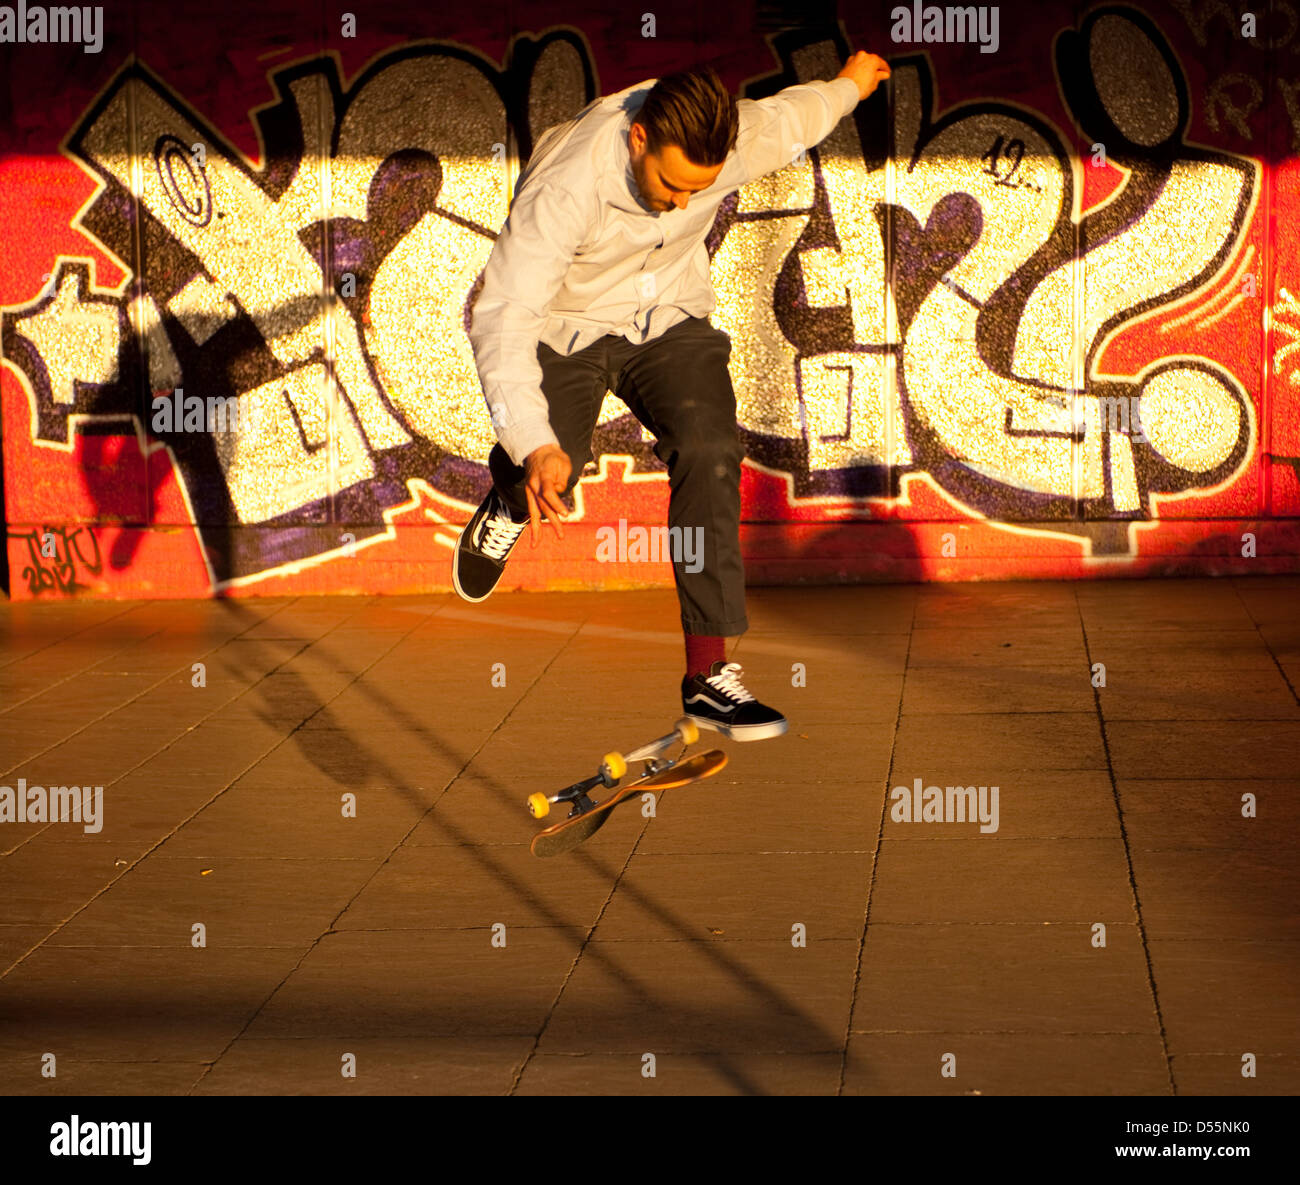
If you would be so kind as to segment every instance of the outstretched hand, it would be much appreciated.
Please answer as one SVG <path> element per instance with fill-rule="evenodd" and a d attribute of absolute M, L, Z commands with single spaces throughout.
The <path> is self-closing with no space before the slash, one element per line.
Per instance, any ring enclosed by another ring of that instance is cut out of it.
<path fill-rule="evenodd" d="M 880 83 L 891 76 L 890 68 L 882 57 L 859 50 L 850 56 L 837 77 L 849 78 L 858 86 L 860 102 L 872 94 Z"/>
<path fill-rule="evenodd" d="M 572 471 L 572 463 L 567 454 L 556 445 L 545 445 L 535 450 L 525 459 L 526 489 L 530 526 L 530 545 L 535 548 L 539 542 L 540 524 L 543 516 L 553 525 L 559 538 L 563 539 L 562 523 L 565 518 L 566 510 L 560 495 L 567 487 Z"/>

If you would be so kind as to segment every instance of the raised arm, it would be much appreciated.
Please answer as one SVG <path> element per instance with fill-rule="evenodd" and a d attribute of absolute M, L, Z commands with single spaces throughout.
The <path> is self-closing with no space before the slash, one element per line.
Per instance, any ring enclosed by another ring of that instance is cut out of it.
<path fill-rule="evenodd" d="M 869 96 L 891 72 L 881 57 L 860 51 L 852 55 L 834 80 L 809 82 L 787 87 L 771 97 L 759 100 L 739 100 L 738 107 L 741 123 L 735 155 L 720 181 L 730 189 L 791 164 L 800 146 L 805 150 L 819 144 L 859 102 Z"/>

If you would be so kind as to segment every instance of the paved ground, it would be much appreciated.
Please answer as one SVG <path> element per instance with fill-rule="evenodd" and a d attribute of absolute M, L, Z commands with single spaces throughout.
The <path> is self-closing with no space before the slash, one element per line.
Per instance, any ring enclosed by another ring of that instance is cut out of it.
<path fill-rule="evenodd" d="M 502 596 L 475 607 L 450 598 L 0 605 L 0 786 L 103 785 L 102 830 L 73 822 L 0 824 L 0 1091 L 7 1093 L 745 1093 L 1280 1094 L 1300 1091 L 1300 705 L 1300 577 L 1247 580 L 753 590 L 750 631 L 736 648 L 749 684 L 791 716 L 787 737 L 726 748 L 731 764 L 711 781 L 664 793 L 653 819 L 626 807 L 581 851 L 548 861 L 531 857 L 526 795 L 585 775 L 605 750 L 649 740 L 673 721 L 682 655 L 671 592 Z M 998 787 L 997 821 L 895 821 L 916 782 Z M 57 1078 L 42 1077 L 42 1055 L 55 1054 Z"/>

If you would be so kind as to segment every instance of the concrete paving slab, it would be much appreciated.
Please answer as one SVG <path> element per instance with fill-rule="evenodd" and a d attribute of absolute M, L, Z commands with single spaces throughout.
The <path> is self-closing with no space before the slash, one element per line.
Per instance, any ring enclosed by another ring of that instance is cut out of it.
<path fill-rule="evenodd" d="M 0 777 L 8 784 L 21 777 L 29 783 L 55 784 L 90 782 L 107 785 L 183 735 L 188 726 L 184 722 L 158 717 L 141 708 L 138 699 L 135 704 L 119 709 L 69 733 L 33 727 L 6 737 L 0 756 Z"/>
<path fill-rule="evenodd" d="M 124 872 L 111 850 L 76 844 L 45 844 L 33 839 L 0 859 L 0 899 L 5 900 L 5 918 L 11 924 L 40 925 L 52 928 L 73 916 Z M 78 826 L 74 824 L 56 824 L 61 827 Z"/>
<path fill-rule="evenodd" d="M 145 774 L 142 766 L 105 789 L 102 809 L 95 821 L 99 831 L 86 833 L 84 827 L 62 823 L 44 826 L 36 842 L 39 849 L 51 844 L 80 848 L 99 857 L 111 855 L 115 864 L 132 864 L 157 845 L 175 840 L 177 828 L 181 828 L 221 792 L 219 787 L 183 778 L 154 779 Z"/>
<path fill-rule="evenodd" d="M 1300 658 L 1295 659 L 1281 658 L 1277 661 L 1279 667 L 1289 684 L 1300 698 Z"/>
<path fill-rule="evenodd" d="M 637 851 L 620 878 L 592 939 L 601 942 L 689 939 L 705 940 L 709 936 L 741 940 L 792 939 L 800 926 L 805 940 L 856 939 L 862 932 L 872 861 L 870 853 L 753 853 L 644 855 Z"/>
<path fill-rule="evenodd" d="M 57 923 L 35 924 L 21 924 L 5 923 L 0 925 L 0 973 L 25 956 L 47 938 Z"/>
<path fill-rule="evenodd" d="M 892 784 L 911 785 L 915 777 L 922 777 L 925 784 L 994 784 L 1004 770 L 1099 770 L 1107 768 L 1097 714 L 1084 712 L 998 713 L 994 714 L 913 714 L 900 719 L 891 775 Z"/>
<path fill-rule="evenodd" d="M 1122 659 L 1119 667 L 1107 664 L 1107 686 L 1098 690 L 1098 702 L 1106 720 L 1149 721 L 1170 719 L 1193 720 L 1300 720 L 1300 705 L 1280 671 L 1274 668 L 1241 669 L 1233 668 L 1182 670 L 1174 681 L 1167 674 L 1128 666 Z"/>
<path fill-rule="evenodd" d="M 199 951 L 184 938 L 174 947 L 41 947 L 0 980 L 0 1060 L 37 1059 L 46 1051 L 73 1058 L 104 1061 L 212 1061 L 236 1037 L 303 954 L 285 947 L 265 949 L 218 944 Z"/>
<path fill-rule="evenodd" d="M 1300 871 L 1293 848 L 1239 848 L 1221 849 L 1207 848 L 1151 850 L 1137 847 L 1132 852 L 1133 873 L 1140 888 L 1142 916 L 1150 939 L 1234 940 L 1239 939 L 1300 939 Z"/>
<path fill-rule="evenodd" d="M 371 734 L 409 733 L 417 744 L 437 750 L 454 748 L 458 751 L 473 750 L 501 724 L 511 705 L 505 698 L 488 702 L 480 707 L 462 707 L 449 698 L 425 696 L 414 690 L 407 694 L 391 690 L 385 694 L 377 694 L 371 689 L 354 685 L 307 718 L 300 729 L 307 734 L 321 733 L 352 734 L 361 739 Z M 327 738 L 307 736 L 306 742 L 321 741 Z M 407 681 L 396 685 L 412 687 L 413 683 Z"/>
<path fill-rule="evenodd" d="M 1106 731 L 1112 768 L 1118 779 L 1221 778 L 1294 778 L 1300 767 L 1300 723 L 1277 721 L 1185 721 L 1133 722 L 1107 722 Z"/>
<path fill-rule="evenodd" d="M 406 846 L 487 845 L 526 845 L 544 824 L 532 818 L 526 806 L 527 795 L 535 791 L 554 791 L 561 787 L 562 781 L 521 777 L 512 783 L 470 774 L 458 777 L 437 797 L 432 813 L 424 816 L 405 841 Z"/>
<path fill-rule="evenodd" d="M 328 934 L 311 950 L 249 1026 L 247 1037 L 401 1038 L 447 1036 L 470 1038 L 535 1035 L 542 1027 L 563 982 L 579 952 L 582 938 L 563 929 L 506 928 L 503 946 L 493 946 L 491 930 L 349 931 Z"/>
<path fill-rule="evenodd" d="M 0 625 L 0 680 L 6 669 L 39 652 L 46 650 L 94 626 L 129 614 L 136 606 L 130 602 L 90 601 L 69 600 L 58 602 L 8 602 Z"/>
<path fill-rule="evenodd" d="M 810 685 L 833 681 L 844 699 L 861 698 L 882 684 L 903 674 L 907 660 L 909 637 L 904 633 L 857 635 L 836 632 L 820 635 L 808 634 L 788 635 L 747 633 L 734 643 L 730 656 L 743 665 L 764 660 L 777 685 L 792 685 L 794 662 L 802 663 L 804 681 Z"/>
<path fill-rule="evenodd" d="M 730 761 L 714 779 L 661 793 L 649 818 L 634 800 L 583 848 L 548 862 L 531 857 L 527 793 L 557 790 L 672 725 L 685 658 L 674 592 L 501 594 L 478 606 L 452 596 L 0 605 L 0 783 L 104 784 L 103 829 L 0 821 L 0 1076 L 56 1050 L 62 1074 L 48 1089 L 105 1093 L 837 1093 L 881 1093 L 1226 1093 L 1294 1090 L 1297 963 L 1295 846 L 1300 842 L 1300 629 L 1295 614 L 1300 578 L 751 589 L 751 632 L 731 644 L 751 690 L 789 715 L 787 735 L 752 745 L 704 734 Z M 965 821 L 896 822 L 890 790 L 921 785 L 998 784 L 998 830 Z M 184 926 L 168 946 L 129 946 L 201 907 L 209 912 L 209 947 L 194 950 Z M 937 1055 L 956 1049 L 959 1078 L 937 1079 Z M 340 1051 L 358 1053 L 358 1078 L 341 1077 Z M 1089 661 L 1106 661 L 1108 687 L 1093 690 Z M 1241 1053 L 1255 1053 L 1259 1078 L 1240 1079 Z M 357 818 L 342 816 L 343 795 L 357 795 Z M 506 687 L 492 687 L 493 662 L 505 664 Z"/>
<path fill-rule="evenodd" d="M 87 669 L 83 675 L 147 675 L 156 680 L 183 673 L 188 676 L 194 663 L 200 661 L 209 661 L 228 639 L 224 637 L 209 638 L 175 634 L 164 631 Z"/>
<path fill-rule="evenodd" d="M 496 1037 L 478 1036 L 471 1038 L 306 1038 L 264 1039 L 240 1037 L 193 1088 L 196 1095 L 297 1095 L 347 1097 L 359 1095 L 420 1096 L 500 1095 L 510 1093 L 517 1065 L 521 1065 L 535 1042 L 531 1036 Z M 350 1076 L 344 1077 L 344 1056 L 351 1055 Z"/>
<path fill-rule="evenodd" d="M 279 784 L 251 776 L 222 792 L 184 821 L 184 826 L 167 838 L 165 853 L 169 857 L 190 856 L 212 859 L 220 857 L 359 858 L 382 860 L 425 815 L 440 791 L 429 787 L 370 787 L 349 791 L 320 780 L 291 785 Z M 115 806 L 114 818 L 122 807 Z"/>
<path fill-rule="evenodd" d="M 677 1052 L 657 1054 L 652 1064 L 636 1053 L 598 1053 L 538 1054 L 529 1061 L 514 1092 L 518 1095 L 568 1097 L 593 1094 L 629 1097 L 744 1095 L 810 1096 L 835 1094 L 839 1086 L 841 1056 L 837 1053 L 782 1053 L 770 1054 Z"/>
<path fill-rule="evenodd" d="M 1147 630 L 1229 629 L 1248 627 L 1252 620 L 1233 582 L 1211 579 L 1188 578 L 1132 581 L 1080 581 L 1076 589 L 1077 600 L 1085 626 L 1090 633 L 1094 630 L 1133 628 Z"/>
<path fill-rule="evenodd" d="M 124 618 L 115 618 L 91 628 L 75 632 L 64 638 L 55 639 L 7 665 L 0 672 L 0 687 L 9 693 L 20 687 L 31 692 L 49 688 L 131 652 L 161 633 L 159 626 L 145 620 L 126 622 Z"/>
<path fill-rule="evenodd" d="M 373 869 L 373 861 L 336 859 L 275 859 L 221 856 L 203 858 L 167 856 L 159 852 L 134 865 L 47 941 L 59 947 L 154 947 L 170 949 L 189 941 L 195 924 L 204 926 L 208 945 L 304 948 L 321 935 L 365 884 Z M 250 907 L 250 902 L 275 897 L 275 911 Z"/>
<path fill-rule="evenodd" d="M 805 948 L 792 947 L 790 939 L 733 941 L 718 936 L 710 941 L 589 943 L 550 1018 L 538 1046 L 538 1053 L 623 1052 L 634 1053 L 744 1052 L 748 1053 L 829 1052 L 841 1050 L 852 993 L 856 940 L 810 940 Z"/>
<path fill-rule="evenodd" d="M 1027 1060 L 1024 1034 L 946 1033 L 855 1033 L 850 1036 L 844 1074 L 844 1095 L 1158 1096 L 1171 1094 L 1167 1064 L 1159 1037 L 1154 1034 L 1038 1034 L 1032 1039 L 1036 1057 Z"/>
<path fill-rule="evenodd" d="M 1176 680 L 1186 671 L 1229 669 L 1251 673 L 1275 670 L 1275 661 L 1258 629 L 1248 622 L 1237 630 L 1209 629 L 1190 629 L 1090 631 L 1088 635 L 1089 658 L 1092 663 L 1100 662 L 1106 664 L 1108 688 L 1117 679 L 1163 676 Z"/>
<path fill-rule="evenodd" d="M 718 784 L 770 782 L 782 784 L 820 784 L 829 780 L 845 786 L 877 785 L 887 776 L 893 733 L 892 725 L 876 721 L 862 721 L 848 726 L 826 721 L 797 721 L 784 736 L 757 742 L 740 743 L 719 739 L 702 730 L 700 748 L 720 747 L 729 755 L 728 765 L 711 780 Z"/>
<path fill-rule="evenodd" d="M 1084 713 L 1096 710 L 1089 672 L 1086 663 L 1056 666 L 1026 666 L 965 669 L 923 666 L 908 669 L 901 709 L 904 715 L 940 715 L 985 714 L 993 707 L 1005 712 L 1063 712 Z"/>
<path fill-rule="evenodd" d="M 913 627 L 919 629 L 933 628 L 1019 630 L 1027 625 L 1034 628 L 1071 629 L 1079 624 L 1080 616 L 1075 587 L 1069 582 L 1036 582 L 1021 584 L 980 584 L 923 585 L 918 587 Z"/>
<path fill-rule="evenodd" d="M 672 724 L 672 719 L 649 721 L 648 736 L 645 726 L 638 735 L 612 728 L 607 732 L 603 729 L 593 736 L 589 725 L 583 724 L 574 729 L 571 740 L 563 744 L 556 743 L 555 730 L 539 722 L 525 730 L 499 729 L 468 755 L 462 774 L 505 788 L 520 787 L 519 801 L 523 802 L 534 790 L 557 790 L 595 773 L 605 752 L 631 747 L 624 737 L 642 735 L 641 743 L 651 739 L 660 728 L 665 733 Z"/>
<path fill-rule="evenodd" d="M 17 850 L 48 827 L 49 823 L 8 822 L 0 831 L 0 854 L 6 855 Z M 16 785 L 11 785 L 10 789 L 17 789 Z M 17 779 L 10 779 L 11 784 Z"/>
<path fill-rule="evenodd" d="M 906 925 L 876 922 L 873 916 L 868 926 L 851 1026 L 853 1032 L 1135 1033 L 1151 1035 L 1160 1032 L 1137 925 L 1108 920 L 1105 948 L 1094 947 L 1091 925 L 1038 923 Z"/>
<path fill-rule="evenodd" d="M 1237 1058 L 1250 1051 L 1259 1057 L 1300 1054 L 1300 1028 L 1294 1022 L 1300 1011 L 1300 986 L 1294 973 L 1300 945 L 1293 941 L 1229 941 L 1204 938 L 1189 940 L 1153 938 L 1149 943 L 1150 960 L 1157 987 L 1171 1055 L 1218 1052 Z"/>
<path fill-rule="evenodd" d="M 1264 579 L 1232 578 L 1231 584 L 1253 621 L 1259 624 L 1280 623 L 1294 623 L 1296 614 L 1295 605 L 1300 602 L 1300 576 L 1278 576 Z"/>
<path fill-rule="evenodd" d="M 479 736 L 436 726 L 405 729 L 391 725 L 384 729 L 356 727 L 294 731 L 258 760 L 248 780 L 256 785 L 299 786 L 312 793 L 317 786 L 356 791 L 364 788 L 397 789 L 441 789 L 458 774 L 473 755 Z"/>
<path fill-rule="evenodd" d="M 793 852 L 868 852 L 874 849 L 879 832 L 884 794 L 881 785 L 849 784 L 833 789 L 803 781 L 788 783 L 759 783 L 743 778 L 726 778 L 727 768 L 721 774 L 686 787 L 663 791 L 637 849 L 638 855 L 774 853 Z"/>
<path fill-rule="evenodd" d="M 507 719 L 509 731 L 532 737 L 554 749 L 558 737 L 564 737 L 563 746 L 570 746 L 569 735 L 580 738 L 579 743 L 623 751 L 630 750 L 668 733 L 683 714 L 679 690 L 680 671 L 655 680 L 648 679 L 618 696 L 609 710 L 594 711 L 578 697 L 557 696 L 549 685 L 540 684 L 528 690 L 522 697 L 504 706 L 498 721 Z M 549 734 L 549 743 L 539 740 Z"/>
<path fill-rule="evenodd" d="M 1300 846 L 1300 800 L 1294 780 L 1124 780 L 1117 785 L 1130 844 L 1133 848 L 1154 849 L 1193 847 L 1262 849 L 1276 847 L 1292 850 Z M 1243 814 L 1246 810 L 1254 811 L 1254 818 Z"/>
<path fill-rule="evenodd" d="M 1188 1096 L 1233 1096 L 1237 1097 L 1292 1096 L 1300 1093 L 1300 1057 L 1289 1055 L 1256 1057 L 1253 1076 L 1243 1075 L 1243 1059 L 1237 1055 L 1216 1053 L 1200 1054 L 1177 1054 L 1170 1059 L 1177 1094 Z"/>
<path fill-rule="evenodd" d="M 198 720 L 173 740 L 160 747 L 137 768 L 157 776 L 162 776 L 163 771 L 178 776 L 188 773 L 202 779 L 226 784 L 235 773 L 250 768 L 283 743 L 290 734 L 288 726 L 245 717 L 227 717 L 217 711 Z M 122 720 L 123 728 L 135 721 Z"/>
<path fill-rule="evenodd" d="M 56 1055 L 54 1078 L 46 1077 L 41 1071 L 43 1058 L 0 1063 L 0 1088 L 6 1093 L 42 1097 L 74 1096 L 149 1097 L 189 1094 L 208 1068 L 205 1064 L 179 1061 L 105 1061 L 80 1059 Z"/>
<path fill-rule="evenodd" d="M 389 858 L 349 905 L 335 925 L 336 930 L 462 930 L 486 932 L 497 922 L 506 926 L 508 932 L 523 927 L 564 927 L 582 935 L 595 924 L 614 887 L 614 878 L 595 860 L 534 857 L 525 845 L 467 846 L 423 846 L 402 847 Z"/>
<path fill-rule="evenodd" d="M 24 700 L 9 699 L 0 713 L 0 730 L 7 734 L 10 728 L 43 727 L 47 729 L 63 728 L 70 732 L 127 703 L 148 690 L 158 681 L 158 676 L 150 674 L 115 674 L 92 669 Z"/>
<path fill-rule="evenodd" d="M 1060 667 L 1074 663 L 1084 665 L 1084 636 L 1078 620 L 1054 628 L 1020 624 L 997 628 L 971 626 L 958 630 L 945 627 L 921 627 L 913 629 L 907 663 L 909 668 L 928 667 L 998 671 L 1007 667 L 1034 666 Z"/>
<path fill-rule="evenodd" d="M 1300 608 L 1297 608 L 1294 616 L 1289 620 L 1263 623 L 1258 625 L 1259 632 L 1272 653 L 1278 657 L 1292 660 L 1300 658 L 1300 618 Z"/>
<path fill-rule="evenodd" d="M 750 590 L 747 595 L 747 610 L 751 635 L 817 635 L 826 633 L 859 634 L 907 633 L 911 627 L 919 596 L 917 586 L 899 585 L 868 588 L 848 586 L 819 589 L 812 595 L 803 589 L 765 588 Z"/>
<path fill-rule="evenodd" d="M 990 923 L 995 922 L 1108 924 L 1136 921 L 1123 843 L 1117 838 L 995 840 L 976 831 L 968 838 L 921 843 L 886 840 L 881 844 L 872 892 L 871 923 Z"/>

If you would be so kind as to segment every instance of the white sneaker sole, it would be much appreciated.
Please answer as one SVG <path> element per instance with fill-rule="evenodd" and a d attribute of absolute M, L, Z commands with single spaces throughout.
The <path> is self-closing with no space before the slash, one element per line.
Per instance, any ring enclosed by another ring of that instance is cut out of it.
<path fill-rule="evenodd" d="M 788 731 L 788 719 L 762 724 L 731 726 L 723 725 L 711 719 L 693 715 L 688 712 L 687 716 L 701 728 L 719 732 L 730 739 L 741 742 L 762 740 L 782 735 Z"/>

